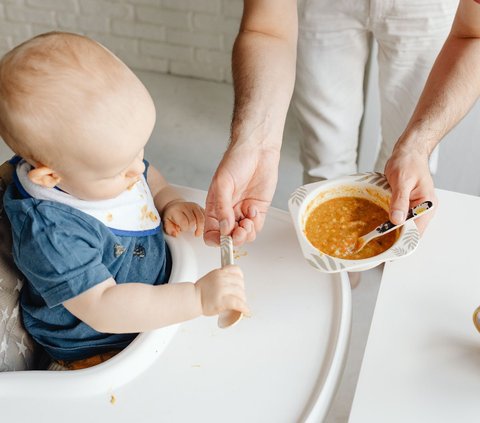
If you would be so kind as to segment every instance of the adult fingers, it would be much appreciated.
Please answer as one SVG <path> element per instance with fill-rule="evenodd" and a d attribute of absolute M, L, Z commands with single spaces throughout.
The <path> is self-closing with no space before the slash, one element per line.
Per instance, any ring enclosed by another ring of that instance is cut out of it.
<path fill-rule="evenodd" d="M 234 227 L 235 219 L 234 213 L 231 200 L 233 194 L 232 189 L 227 187 L 219 188 L 217 183 L 213 181 L 209 189 L 207 196 L 205 214 L 204 240 L 207 245 L 219 245 L 220 237 L 220 233 L 225 234 L 229 234 Z"/>
<path fill-rule="evenodd" d="M 415 220 L 418 229 L 420 234 L 422 235 L 435 213 L 438 206 L 438 200 L 434 191 L 433 184 L 428 184 L 426 183 L 420 186 L 421 190 L 421 194 L 415 196 L 415 194 L 411 200 L 411 206 L 413 207 L 423 202 L 428 200 L 433 202 L 434 208 L 431 212 L 427 213 Z"/>
<path fill-rule="evenodd" d="M 251 219 L 244 219 L 239 222 L 239 226 L 245 230 L 246 232 L 246 242 L 251 242 L 255 240 L 256 236 L 255 224 L 254 223 Z"/>
<path fill-rule="evenodd" d="M 398 225 L 403 223 L 407 215 L 410 204 L 410 198 L 412 190 L 415 188 L 415 181 L 411 178 L 403 178 L 395 174 L 393 177 L 388 178 L 392 191 L 392 197 L 391 197 L 389 214 L 391 222 Z"/>
<path fill-rule="evenodd" d="M 221 235 L 229 235 L 232 230 L 233 230 L 235 222 L 235 215 L 232 202 L 233 194 L 233 188 L 230 188 L 228 185 L 224 186 L 219 186 L 215 183 L 215 190 L 213 194 L 214 200 L 213 208 L 215 217 L 218 221 L 219 228 Z"/>

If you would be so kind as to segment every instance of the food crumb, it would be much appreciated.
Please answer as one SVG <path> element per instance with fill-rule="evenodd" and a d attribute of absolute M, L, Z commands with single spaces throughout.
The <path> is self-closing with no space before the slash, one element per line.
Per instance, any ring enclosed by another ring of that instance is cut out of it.
<path fill-rule="evenodd" d="M 234 253 L 234 258 L 235 260 L 248 255 L 247 251 L 241 250 L 235 250 L 234 248 L 233 255 Z"/>
<path fill-rule="evenodd" d="M 115 395 L 112 394 L 110 400 L 110 402 L 113 406 L 116 402 L 116 398 Z"/>
<path fill-rule="evenodd" d="M 140 213 L 141 211 L 141 215 L 140 219 L 142 220 L 145 220 L 147 217 L 148 210 L 148 206 L 146 205 L 145 205 L 141 208 Z"/>
<path fill-rule="evenodd" d="M 111 213 L 107 213 L 106 218 L 107 221 L 110 222 L 113 220 L 113 214 Z"/>
<path fill-rule="evenodd" d="M 153 221 L 154 222 L 156 222 L 158 220 L 157 216 L 152 212 L 154 211 L 149 211 L 148 214 L 149 219 Z"/>

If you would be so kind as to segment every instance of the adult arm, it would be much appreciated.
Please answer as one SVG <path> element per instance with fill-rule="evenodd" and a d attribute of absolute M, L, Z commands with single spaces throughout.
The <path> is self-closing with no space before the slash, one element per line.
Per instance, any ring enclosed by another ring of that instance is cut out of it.
<path fill-rule="evenodd" d="M 281 144 L 286 116 L 294 85 L 298 24 L 296 0 L 245 0 L 243 15 L 239 32 L 234 45 L 232 56 L 232 67 L 235 98 L 230 143 L 223 157 L 212 180 L 207 197 L 204 239 L 209 244 L 219 244 L 219 234 L 231 234 L 236 246 L 255 239 L 256 234 L 263 226 L 265 215 L 271 202 L 276 186 Z"/>
<path fill-rule="evenodd" d="M 392 188 L 392 199 L 390 207 L 390 218 L 395 223 L 402 223 L 410 205 L 415 205 L 427 199 L 435 199 L 434 185 L 428 168 L 428 158 L 435 147 L 441 140 L 467 113 L 480 95 L 480 31 L 480 4 L 475 0 L 461 0 L 449 35 L 435 62 L 415 110 L 404 132 L 396 143 L 393 153 L 386 166 L 385 173 Z M 416 221 L 420 230 L 424 230 L 432 215 L 428 215 Z"/>

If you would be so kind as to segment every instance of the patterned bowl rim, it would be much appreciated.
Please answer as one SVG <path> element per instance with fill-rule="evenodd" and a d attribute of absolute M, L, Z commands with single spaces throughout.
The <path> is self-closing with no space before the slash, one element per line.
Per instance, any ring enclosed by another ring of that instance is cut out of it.
<path fill-rule="evenodd" d="M 420 238 L 416 225 L 413 221 L 407 221 L 401 229 L 400 235 L 396 242 L 389 249 L 374 257 L 358 260 L 347 260 L 327 255 L 312 246 L 305 236 L 302 223 L 304 211 L 308 204 L 322 192 L 326 192 L 335 187 L 344 186 L 366 187 L 371 186 L 386 195 L 391 195 L 391 189 L 385 176 L 378 172 L 366 172 L 304 185 L 297 188 L 290 197 L 288 204 L 290 212 L 303 255 L 309 264 L 320 271 L 328 273 L 334 273 L 343 271 L 367 269 L 387 261 L 391 261 L 408 256 L 417 248 Z"/>

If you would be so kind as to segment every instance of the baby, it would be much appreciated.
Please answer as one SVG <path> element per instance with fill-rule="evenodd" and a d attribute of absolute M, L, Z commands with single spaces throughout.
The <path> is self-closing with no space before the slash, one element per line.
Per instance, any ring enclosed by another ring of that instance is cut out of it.
<path fill-rule="evenodd" d="M 173 236 L 194 229 L 196 237 L 203 232 L 204 212 L 200 206 L 182 199 L 155 168 L 144 161 L 144 149 L 155 124 L 155 108 L 149 93 L 132 71 L 105 47 L 86 37 L 69 33 L 54 32 L 40 35 L 18 46 L 6 54 L 0 62 L 0 135 L 16 154 L 14 182 L 5 193 L 4 206 L 12 226 L 15 262 L 27 279 L 20 299 L 24 326 L 55 362 L 67 368 L 88 367 L 114 354 L 130 343 L 137 333 L 205 315 L 210 316 L 231 308 L 248 314 L 241 271 L 235 266 L 214 270 L 195 282 L 167 284 L 171 268 L 171 258 L 162 230 Z"/>

